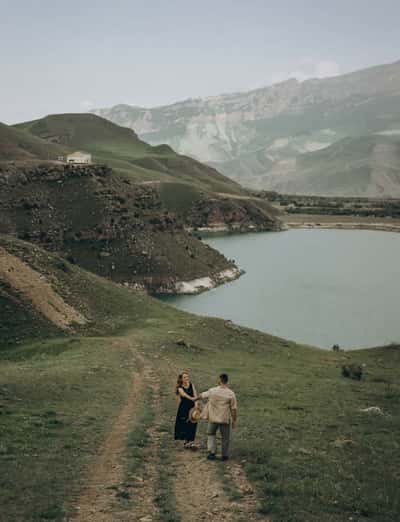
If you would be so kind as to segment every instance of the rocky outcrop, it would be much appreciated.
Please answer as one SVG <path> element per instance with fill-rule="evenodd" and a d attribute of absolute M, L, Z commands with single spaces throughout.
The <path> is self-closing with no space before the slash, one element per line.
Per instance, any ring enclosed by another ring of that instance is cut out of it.
<path fill-rule="evenodd" d="M 193 206 L 185 217 L 185 225 L 191 229 L 210 232 L 214 231 L 219 232 L 225 231 L 232 232 L 273 231 L 282 230 L 283 226 L 282 222 L 279 217 L 279 212 L 274 210 L 266 201 L 259 198 L 232 197 L 228 195 L 216 197 L 203 195 Z"/>
<path fill-rule="evenodd" d="M 7 162 L 0 165 L 0 185 L 11 187 L 15 187 L 29 183 L 42 181 L 63 183 L 68 180 L 91 177 L 102 178 L 111 177 L 112 169 L 104 165 L 69 165 L 53 162 L 44 162 L 31 165 L 18 162 Z"/>
<path fill-rule="evenodd" d="M 125 177 L 114 175 L 109 168 L 101 166 L 76 167 L 54 164 L 20 167 L 12 165 L 3 166 L 0 175 L 1 198 L 0 205 L 0 232 L 41 245 L 48 250 L 59 253 L 72 262 L 100 275 L 130 286 L 142 286 L 154 293 L 179 281 L 207 277 L 234 267 L 233 263 L 185 230 L 183 222 L 163 207 L 157 187 L 149 185 L 136 185 Z"/>
<path fill-rule="evenodd" d="M 185 294 L 189 295 L 194 294 L 198 294 L 225 283 L 230 282 L 240 277 L 244 272 L 236 267 L 231 267 L 233 268 L 226 269 L 219 272 L 213 273 L 209 276 L 194 279 L 187 281 L 170 281 L 169 285 L 163 287 L 161 293 L 168 294 Z"/>

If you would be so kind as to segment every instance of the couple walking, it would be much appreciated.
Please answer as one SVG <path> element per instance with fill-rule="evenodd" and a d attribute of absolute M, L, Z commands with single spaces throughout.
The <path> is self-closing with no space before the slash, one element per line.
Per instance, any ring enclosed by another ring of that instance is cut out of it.
<path fill-rule="evenodd" d="M 208 420 L 207 437 L 208 460 L 216 460 L 216 439 L 217 431 L 220 431 L 222 440 L 222 461 L 228 461 L 231 436 L 231 432 L 235 427 L 237 416 L 237 403 L 235 394 L 228 386 L 229 377 L 225 372 L 220 375 L 218 385 L 204 392 L 198 394 L 190 379 L 189 372 L 184 372 L 177 377 L 176 393 L 180 400 L 175 423 L 175 440 L 183 440 L 185 448 L 196 450 L 198 447 L 195 442 L 198 418 Z M 208 400 L 202 412 L 197 403 L 201 400 Z"/>

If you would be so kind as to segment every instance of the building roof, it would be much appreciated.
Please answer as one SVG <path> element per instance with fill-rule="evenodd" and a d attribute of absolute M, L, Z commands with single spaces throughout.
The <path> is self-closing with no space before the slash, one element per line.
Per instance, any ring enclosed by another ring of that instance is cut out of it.
<path fill-rule="evenodd" d="M 87 152 L 80 151 L 76 151 L 67 155 L 69 156 L 67 157 L 76 157 L 84 155 L 85 156 L 90 156 L 91 154 Z"/>

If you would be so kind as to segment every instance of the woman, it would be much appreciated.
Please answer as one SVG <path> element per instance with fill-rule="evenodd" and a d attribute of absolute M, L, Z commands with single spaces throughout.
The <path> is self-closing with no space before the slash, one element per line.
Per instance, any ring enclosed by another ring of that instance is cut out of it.
<path fill-rule="evenodd" d="M 177 413 L 175 427 L 175 440 L 183 440 L 185 448 L 194 450 L 198 449 L 194 442 L 196 434 L 197 424 L 189 421 L 189 411 L 194 407 L 197 394 L 195 387 L 190 381 L 189 373 L 183 372 L 178 377 L 176 387 L 176 394 L 180 399 L 180 401 Z"/>

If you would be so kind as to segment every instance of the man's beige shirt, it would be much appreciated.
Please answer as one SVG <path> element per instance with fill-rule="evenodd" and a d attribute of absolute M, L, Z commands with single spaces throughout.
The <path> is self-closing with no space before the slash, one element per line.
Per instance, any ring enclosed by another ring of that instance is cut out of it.
<path fill-rule="evenodd" d="M 204 414 L 202 417 L 208 419 L 209 422 L 227 424 L 231 423 L 232 417 L 231 411 L 237 409 L 237 402 L 235 394 L 231 389 L 227 387 L 218 386 L 209 389 L 209 390 L 200 394 L 201 399 L 209 399 L 205 409 Z"/>

